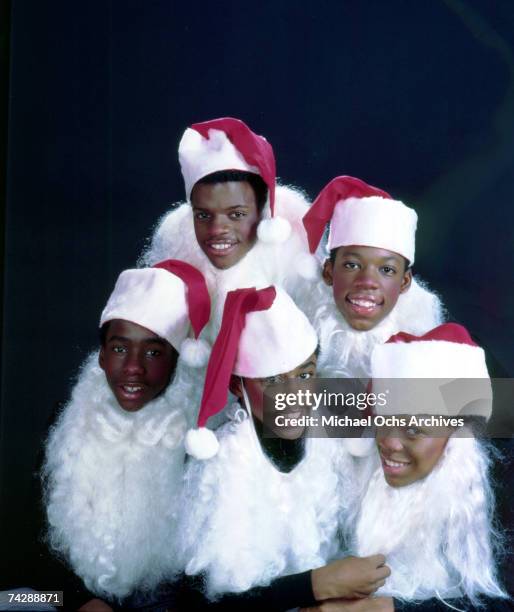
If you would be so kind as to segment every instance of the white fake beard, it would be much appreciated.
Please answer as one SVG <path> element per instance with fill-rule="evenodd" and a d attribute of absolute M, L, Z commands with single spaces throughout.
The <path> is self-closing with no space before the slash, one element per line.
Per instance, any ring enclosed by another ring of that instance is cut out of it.
<path fill-rule="evenodd" d="M 334 554 L 337 543 L 337 517 L 349 491 L 338 488 L 338 471 L 343 463 L 339 441 L 327 439 L 306 439 L 305 458 L 289 473 L 280 473 L 264 455 L 245 410 L 236 406 L 229 411 L 233 420 L 217 430 L 220 446 L 217 456 L 206 462 L 191 460 L 186 469 L 184 503 L 188 509 L 180 526 L 181 550 L 188 575 L 205 574 L 206 593 L 211 599 L 222 593 L 245 591 L 255 586 L 269 584 L 274 578 L 324 565 Z"/>
<path fill-rule="evenodd" d="M 49 527 L 48 537 L 50 546 L 68 561 L 75 572 L 90 590 L 101 596 L 122 598 L 139 589 L 149 591 L 164 579 L 172 577 L 177 569 L 175 560 L 174 529 L 184 461 L 183 439 L 186 425 L 182 411 L 172 403 L 171 398 L 179 398 L 186 390 L 172 382 L 164 394 L 134 413 L 124 411 L 118 404 L 107 383 L 104 373 L 97 364 L 98 354 L 94 353 L 85 364 L 70 399 L 50 433 L 46 448 L 46 461 L 44 466 L 45 502 Z"/>
<path fill-rule="evenodd" d="M 297 287 L 313 287 L 319 280 L 309 281 L 300 276 L 301 257 L 308 254 L 307 240 L 301 219 L 308 209 L 308 203 L 303 194 L 294 188 L 277 185 L 275 206 L 276 214 L 286 218 L 292 226 L 291 237 L 284 243 L 275 244 L 265 243 L 259 240 L 237 264 L 224 270 L 214 267 L 198 244 L 195 234 L 192 208 L 189 203 L 184 203 L 166 214 L 160 221 L 151 239 L 150 245 L 140 258 L 139 265 L 150 266 L 160 261 L 170 258 L 183 260 L 198 268 L 204 275 L 212 301 L 212 310 L 211 319 L 202 336 L 212 343 L 216 338 L 221 322 L 225 298 L 228 291 L 249 287 L 264 288 L 271 285 L 283 287 L 294 300 Z M 266 205 L 264 216 L 269 213 L 269 205 Z M 306 294 L 311 292 L 303 289 Z"/>
<path fill-rule="evenodd" d="M 331 288 L 319 286 L 317 290 L 320 296 L 317 301 L 321 304 L 315 316 L 314 325 L 320 337 L 320 355 L 318 361 L 318 376 L 353 378 L 366 378 L 370 376 L 370 365 L 371 353 L 376 345 L 386 342 L 392 335 L 401 331 L 417 335 L 423 334 L 441 324 L 444 319 L 443 307 L 439 298 L 436 294 L 428 290 L 418 278 L 413 278 L 411 286 L 408 291 L 399 296 L 397 303 L 388 316 L 375 327 L 368 331 L 359 331 L 352 329 L 338 310 L 333 297 Z"/>
<path fill-rule="evenodd" d="M 386 564 L 391 568 L 391 575 L 377 594 L 410 600 L 437 597 L 441 599 L 466 596 L 476 603 L 479 594 L 500 597 L 504 595 L 497 581 L 491 541 L 493 499 L 487 476 L 489 463 L 487 453 L 475 438 L 461 438 L 451 437 L 440 461 L 425 479 L 404 487 L 394 488 L 387 484 L 381 466 L 376 469 L 364 496 L 355 532 L 355 553 L 364 556 L 380 553 L 386 555 Z"/>

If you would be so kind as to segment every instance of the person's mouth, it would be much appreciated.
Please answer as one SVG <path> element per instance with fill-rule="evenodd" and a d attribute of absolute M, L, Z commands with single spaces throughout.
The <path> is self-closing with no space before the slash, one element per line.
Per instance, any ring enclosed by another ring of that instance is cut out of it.
<path fill-rule="evenodd" d="M 233 252 L 237 245 L 237 241 L 231 240 L 221 240 L 217 241 L 209 241 L 205 243 L 206 247 L 209 252 L 215 256 L 224 256 L 229 254 Z"/>
<path fill-rule="evenodd" d="M 392 475 L 398 475 L 404 472 L 410 466 L 411 462 L 407 461 L 401 461 L 389 459 L 381 455 L 382 466 L 385 474 Z"/>
<path fill-rule="evenodd" d="M 370 316 L 375 314 L 382 306 L 384 302 L 383 298 L 368 295 L 357 294 L 353 295 L 347 295 L 345 299 L 352 311 L 357 314 L 363 316 Z"/>
<path fill-rule="evenodd" d="M 144 394 L 145 390 L 145 384 L 128 382 L 119 384 L 118 387 L 120 389 L 121 393 L 125 399 L 133 400 L 138 399 Z"/>

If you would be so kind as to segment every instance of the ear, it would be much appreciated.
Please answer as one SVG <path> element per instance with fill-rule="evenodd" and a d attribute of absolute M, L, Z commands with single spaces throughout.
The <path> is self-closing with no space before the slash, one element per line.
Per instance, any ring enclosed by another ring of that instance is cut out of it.
<path fill-rule="evenodd" d="M 243 395 L 242 388 L 242 382 L 240 377 L 235 375 L 231 375 L 229 386 L 229 389 L 231 393 L 240 399 L 242 399 Z"/>
<path fill-rule="evenodd" d="M 404 293 L 410 288 L 412 281 L 412 271 L 409 267 L 409 269 L 405 271 L 404 276 L 403 275 L 400 291 L 400 293 Z"/>
<path fill-rule="evenodd" d="M 104 368 L 105 362 L 105 354 L 104 356 L 105 351 L 105 347 L 101 346 L 98 358 L 98 363 L 101 369 L 104 370 L 105 370 L 105 366 Z"/>
<path fill-rule="evenodd" d="M 322 278 L 323 276 L 324 281 L 328 286 L 332 286 L 333 284 L 333 267 L 332 263 L 330 259 L 326 259 L 323 265 Z"/>

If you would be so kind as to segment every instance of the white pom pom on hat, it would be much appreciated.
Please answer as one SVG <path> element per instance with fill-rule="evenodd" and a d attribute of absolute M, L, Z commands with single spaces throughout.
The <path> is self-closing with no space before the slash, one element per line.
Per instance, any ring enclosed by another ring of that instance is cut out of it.
<path fill-rule="evenodd" d="M 289 221 L 281 217 L 273 217 L 273 218 L 261 220 L 258 226 L 257 231 L 258 238 L 262 241 L 268 243 L 281 243 L 287 241 L 287 240 L 291 234 L 292 229 Z"/>
<path fill-rule="evenodd" d="M 188 454 L 200 460 L 206 460 L 215 456 L 219 449 L 219 443 L 214 433 L 205 427 L 201 427 L 197 429 L 190 429 L 187 433 L 185 439 L 185 449 Z"/>
<path fill-rule="evenodd" d="M 179 352 L 181 357 L 186 364 L 192 367 L 197 368 L 203 367 L 208 363 L 211 347 L 204 339 L 198 339 L 186 338 L 181 344 Z"/>

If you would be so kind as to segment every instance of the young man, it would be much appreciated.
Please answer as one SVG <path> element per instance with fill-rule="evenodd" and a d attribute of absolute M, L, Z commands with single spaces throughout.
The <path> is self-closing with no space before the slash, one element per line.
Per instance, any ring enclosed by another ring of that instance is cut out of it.
<path fill-rule="evenodd" d="M 366 487 L 354 533 L 355 552 L 362 555 L 380 551 L 387 555 L 392 575 L 378 593 L 382 596 L 394 597 L 394 610 L 468 610 L 482 609 L 499 611 L 511 609 L 497 575 L 498 560 L 495 556 L 495 525 L 493 519 L 494 500 L 489 475 L 492 459 L 487 446 L 473 436 L 473 423 L 490 418 L 492 404 L 491 389 L 483 350 L 474 344 L 466 330 L 457 324 L 445 324 L 420 337 L 401 332 L 374 350 L 371 362 L 374 393 L 389 388 L 387 405 L 375 408 L 378 415 L 389 418 L 387 426 L 378 427 L 376 442 L 378 453 L 368 460 L 377 466 Z M 456 421 L 436 425 L 442 416 Z"/>
<path fill-rule="evenodd" d="M 185 262 L 168 260 L 152 268 L 123 271 L 101 316 L 101 349 L 87 360 L 71 398 L 50 433 L 46 447 L 46 460 L 43 471 L 49 543 L 51 550 L 65 560 L 87 588 L 74 593 L 64 592 L 66 609 L 76 609 L 83 603 L 81 610 L 109 609 L 121 601 L 124 609 L 151 601 L 153 590 L 177 571 L 174 542 L 177 505 L 184 460 L 183 440 L 186 424 L 183 408 L 191 389 L 182 379 L 173 380 L 178 355 L 191 340 L 187 338 L 192 327 L 197 337 L 209 318 L 210 304 L 206 284 L 200 272 Z"/>
<path fill-rule="evenodd" d="M 321 374 L 326 376 L 369 377 L 370 359 L 373 348 L 400 330 L 421 335 L 442 322 L 442 309 L 440 300 L 412 277 L 412 266 L 414 262 L 417 216 L 414 210 L 393 199 L 385 192 L 369 185 L 354 177 L 341 176 L 332 180 L 320 193 L 303 220 L 308 235 L 311 252 L 315 252 L 320 242 L 327 223 L 331 223 L 328 241 L 329 258 L 324 262 L 323 280 L 331 289 L 331 294 L 325 298 L 325 305 L 318 310 L 316 327 L 320 332 L 321 348 L 319 367 Z M 307 295 L 306 300 L 319 300 L 315 296 Z M 321 283 L 317 292 L 324 293 Z"/>
<path fill-rule="evenodd" d="M 230 117 L 195 124 L 186 130 L 179 145 L 179 159 L 184 180 L 187 202 L 165 215 L 154 234 L 149 248 L 142 258 L 144 265 L 150 265 L 166 257 L 180 258 L 194 265 L 204 273 L 213 299 L 214 316 L 207 332 L 211 340 L 215 338 L 220 324 L 225 296 L 228 291 L 249 286 L 264 287 L 272 284 L 283 286 L 292 292 L 296 283 L 316 273 L 316 261 L 308 255 L 306 236 L 301 220 L 309 206 L 302 194 L 290 188 L 276 186 L 275 159 L 271 145 L 262 137 L 251 131 L 242 121 Z"/>
<path fill-rule="evenodd" d="M 362 559 L 348 558 L 325 565 L 337 550 L 337 517 L 341 509 L 349 505 L 352 494 L 350 469 L 353 461 L 341 448 L 338 440 L 301 438 L 305 427 L 294 422 L 274 431 L 275 439 L 266 437 L 270 432 L 263 417 L 263 392 L 278 381 L 301 381 L 315 375 L 318 343 L 316 333 L 304 315 L 285 292 L 276 287 L 261 289 L 239 289 L 228 294 L 221 328 L 210 358 L 198 421 L 199 429 L 188 432 L 185 449 L 200 461 L 191 460 L 187 468 L 182 520 L 180 525 L 181 555 L 188 575 L 202 578 L 207 599 L 194 599 L 190 589 L 185 589 L 176 609 L 263 610 L 286 610 L 299 605 L 310 605 L 317 599 L 339 596 L 364 598 L 382 585 L 389 573 L 382 554 Z M 226 403 L 229 386 L 239 400 L 229 411 L 229 421 L 214 433 L 205 428 L 208 419 L 222 409 Z M 348 486 L 338 487 L 338 476 L 348 479 Z"/>

